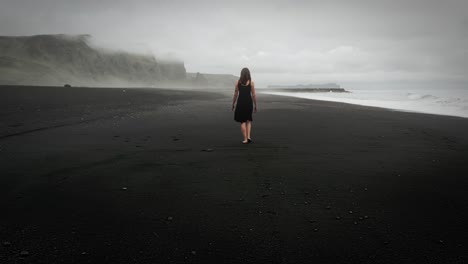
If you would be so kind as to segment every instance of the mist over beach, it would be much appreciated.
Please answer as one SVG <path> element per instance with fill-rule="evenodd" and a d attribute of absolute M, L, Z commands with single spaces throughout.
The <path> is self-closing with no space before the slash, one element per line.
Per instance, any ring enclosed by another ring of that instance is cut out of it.
<path fill-rule="evenodd" d="M 62 85 L 71 81 L 73 86 L 192 87 L 197 73 L 225 75 L 205 82 L 198 86 L 208 85 L 228 88 L 241 68 L 247 65 L 254 70 L 258 88 L 272 85 L 337 83 L 350 91 L 366 89 L 375 94 L 380 90 L 385 91 L 377 97 L 392 96 L 400 110 L 416 110 L 436 114 L 467 115 L 466 94 L 457 91 L 467 89 L 467 78 L 468 66 L 466 61 L 468 38 L 464 32 L 467 25 L 466 2 L 453 0 L 445 4 L 435 1 L 359 1 L 355 3 L 344 1 L 333 1 L 325 3 L 318 1 L 256 1 L 240 14 L 244 1 L 224 2 L 221 8 L 215 8 L 212 1 L 189 2 L 145 1 L 128 2 L 124 1 L 111 1 L 71 3 L 51 0 L 35 1 L 9 1 L 4 3 L 0 20 L 2 24 L 1 36 L 27 36 L 43 34 L 87 35 L 87 43 L 91 48 L 102 49 L 148 56 L 159 61 L 178 61 L 190 77 L 184 77 L 168 82 L 142 76 L 138 68 L 112 76 L 88 75 L 84 78 L 76 76 L 80 71 L 73 67 L 69 73 L 55 72 L 45 81 L 39 80 L 50 67 L 67 68 L 72 67 L 67 63 L 52 66 L 47 63 L 40 69 L 35 58 L 21 56 L 12 61 L 10 49 L 1 49 L 0 84 L 45 85 Z M 406 106 L 405 90 L 411 99 L 411 94 L 440 97 L 439 101 L 431 103 L 425 102 L 419 107 Z M 362 100 L 355 103 L 389 108 L 388 103 L 373 97 L 373 102 Z M 54 76 L 63 76 L 56 82 L 51 82 Z M 441 106 L 440 100 L 446 105 L 454 101 L 449 107 Z M 90 54 L 76 54 L 84 58 Z M 19 67 L 18 71 L 13 71 L 12 66 Z M 136 61 L 122 64 L 133 65 Z M 24 46 L 17 44 L 16 49 Z"/>
<path fill-rule="evenodd" d="M 396 263 L 468 263 L 468 177 L 468 33 L 468 2 L 459 0 L 327 1 L 177 1 L 5 0 L 0 7 L 0 263 Z"/>

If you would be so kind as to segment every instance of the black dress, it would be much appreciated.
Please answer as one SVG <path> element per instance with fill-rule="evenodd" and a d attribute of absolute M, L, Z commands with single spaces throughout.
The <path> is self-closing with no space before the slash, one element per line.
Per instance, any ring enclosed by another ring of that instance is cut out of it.
<path fill-rule="evenodd" d="M 239 80 L 238 85 L 239 94 L 237 100 L 237 104 L 235 110 L 234 116 L 234 120 L 238 122 L 245 122 L 248 120 L 252 121 L 253 101 L 252 102 L 251 91 L 251 87 L 250 80 L 248 85 L 243 85 Z"/>

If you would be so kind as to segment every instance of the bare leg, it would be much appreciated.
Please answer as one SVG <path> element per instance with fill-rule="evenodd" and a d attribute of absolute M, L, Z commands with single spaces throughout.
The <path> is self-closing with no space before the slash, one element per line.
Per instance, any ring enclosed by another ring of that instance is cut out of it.
<path fill-rule="evenodd" d="M 251 135 L 251 130 L 252 122 L 248 120 L 247 123 L 247 129 L 246 136 L 247 134 L 247 139 L 251 139 L 250 133 Z"/>
<path fill-rule="evenodd" d="M 246 135 L 247 131 L 246 122 L 241 122 L 240 128 L 241 126 L 241 132 L 243 136 L 243 143 L 247 142 L 247 133 Z"/>

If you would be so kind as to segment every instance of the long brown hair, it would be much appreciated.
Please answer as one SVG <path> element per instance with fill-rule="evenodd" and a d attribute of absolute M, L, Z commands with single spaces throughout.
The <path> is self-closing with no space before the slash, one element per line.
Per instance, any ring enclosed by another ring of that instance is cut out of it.
<path fill-rule="evenodd" d="M 239 81 L 240 83 L 245 85 L 247 82 L 248 79 L 250 85 L 251 80 L 251 77 L 250 72 L 248 68 L 244 68 L 241 70 L 240 77 Z"/>

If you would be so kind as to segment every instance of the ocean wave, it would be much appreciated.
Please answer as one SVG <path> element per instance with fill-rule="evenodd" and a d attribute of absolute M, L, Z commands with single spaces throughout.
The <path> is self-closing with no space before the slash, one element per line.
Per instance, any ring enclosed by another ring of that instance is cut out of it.
<path fill-rule="evenodd" d="M 438 97 L 428 94 L 423 95 L 415 93 L 409 93 L 408 92 L 407 97 L 412 100 L 425 99 L 437 99 Z"/>
<path fill-rule="evenodd" d="M 423 90 L 406 92 L 399 90 L 356 90 L 349 93 L 316 93 L 298 92 L 300 93 L 266 91 L 262 93 L 318 100 L 340 102 L 353 104 L 380 107 L 394 110 L 425 113 L 463 117 L 468 118 L 468 89 L 464 90 Z"/>

